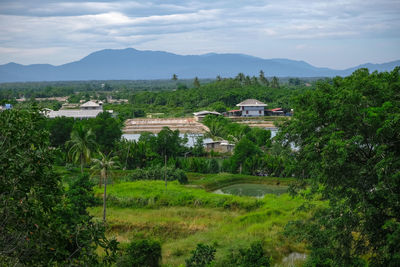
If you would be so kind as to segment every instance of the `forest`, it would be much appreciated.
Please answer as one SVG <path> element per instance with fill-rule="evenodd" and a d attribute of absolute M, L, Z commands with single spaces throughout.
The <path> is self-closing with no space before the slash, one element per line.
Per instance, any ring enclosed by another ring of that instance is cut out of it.
<path fill-rule="evenodd" d="M 191 85 L 175 79 L 157 89 L 157 82 L 146 88 L 146 82 L 128 83 L 117 81 L 109 84 L 110 90 L 97 90 L 99 84 L 94 83 L 91 89 L 84 83 L 72 86 L 61 83 L 43 87 L 19 85 L 15 91 L 6 84 L 0 90 L 2 103 L 13 101 L 22 94 L 31 99 L 22 104 L 14 102 L 14 108 L 0 112 L 0 262 L 5 266 L 86 266 L 379 266 L 399 266 L 400 260 L 400 67 L 391 72 L 370 72 L 366 69 L 359 69 L 349 76 L 309 81 L 288 78 L 284 83 L 277 78 L 251 77 L 240 74 L 235 78 L 198 81 Z M 158 112 L 171 117 L 189 116 L 194 111 L 209 109 L 225 112 L 246 98 L 255 98 L 268 104 L 268 108 L 280 107 L 294 112 L 290 118 L 283 117 L 275 122 L 279 130 L 273 139 L 269 130 L 236 123 L 225 117 L 207 116 L 203 122 L 209 130 L 204 136 L 217 140 L 224 139 L 235 145 L 232 154 L 205 150 L 202 136 L 192 147 L 186 146 L 187 138 L 166 127 L 159 134 L 143 133 L 136 142 L 121 138 L 125 119 Z M 88 98 L 107 99 L 108 95 L 116 99 L 129 99 L 127 104 L 105 103 L 105 108 L 117 111 L 117 117 L 105 111 L 93 119 L 79 120 L 64 117 L 52 119 L 43 116 L 42 108 L 54 105 L 52 101 L 37 102 L 33 98 L 46 91 L 41 97 L 54 96 L 57 92 L 76 101 Z M 287 188 L 287 193 L 257 197 L 215 193 L 229 186 L 241 184 Z"/>

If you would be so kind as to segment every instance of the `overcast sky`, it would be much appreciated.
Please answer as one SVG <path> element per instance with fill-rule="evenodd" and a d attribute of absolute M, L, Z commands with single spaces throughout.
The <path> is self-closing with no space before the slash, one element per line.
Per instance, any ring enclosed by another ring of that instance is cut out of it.
<path fill-rule="evenodd" d="M 108 48 L 115 49 L 131 47 L 141 50 L 156 50 L 172 52 L 177 54 L 232 53 L 241 53 L 266 58 L 286 58 L 305 61 L 318 67 L 345 68 L 368 62 L 379 63 L 400 59 L 400 0 L 330 0 L 326 1 L 304 0 L 300 1 L 288 0 L 265 1 L 243 0 L 184 0 L 100 1 L 0 0 L 0 64 L 15 62 L 23 64 L 46 63 L 58 65 L 80 59 L 92 52 Z"/>

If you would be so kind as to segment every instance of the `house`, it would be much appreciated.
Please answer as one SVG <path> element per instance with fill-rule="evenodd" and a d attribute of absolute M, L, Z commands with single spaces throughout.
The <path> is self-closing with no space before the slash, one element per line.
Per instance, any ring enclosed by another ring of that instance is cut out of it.
<path fill-rule="evenodd" d="M 204 110 L 202 111 L 201 111 L 193 113 L 194 116 L 196 121 L 201 121 L 208 115 L 213 115 L 217 116 L 221 115 L 221 113 L 214 111 L 208 111 Z"/>
<path fill-rule="evenodd" d="M 248 99 L 244 101 L 236 105 L 236 106 L 240 107 L 241 115 L 243 117 L 252 117 L 263 116 L 265 115 L 265 111 L 264 111 L 267 104 L 255 99 Z"/>
<path fill-rule="evenodd" d="M 101 110 L 103 109 L 102 104 L 103 104 L 100 100 L 98 103 L 91 101 L 89 101 L 85 103 L 81 105 L 80 104 L 80 109 L 83 110 Z"/>
<path fill-rule="evenodd" d="M 49 118 L 64 117 L 71 117 L 75 119 L 85 119 L 94 118 L 103 111 L 102 102 L 96 103 L 92 101 L 89 101 L 81 105 L 79 109 L 62 109 L 57 111 L 51 110 L 46 110 L 45 113 Z M 108 112 L 112 113 L 111 109 Z"/>
<path fill-rule="evenodd" d="M 273 116 L 284 116 L 285 114 L 283 109 L 281 108 L 276 108 L 274 109 L 270 109 L 266 110 L 266 115 Z"/>
<path fill-rule="evenodd" d="M 232 116 L 236 117 L 234 116 L 240 116 L 242 115 L 242 111 L 239 109 L 235 110 L 230 110 L 225 113 L 224 112 L 225 116 L 227 116 L 232 117 Z"/>
<path fill-rule="evenodd" d="M 223 153 L 232 153 L 234 149 L 235 145 L 234 144 L 230 144 L 229 142 L 225 140 L 220 140 L 222 141 L 213 141 L 205 143 L 205 150 L 209 152 L 211 151 Z"/>

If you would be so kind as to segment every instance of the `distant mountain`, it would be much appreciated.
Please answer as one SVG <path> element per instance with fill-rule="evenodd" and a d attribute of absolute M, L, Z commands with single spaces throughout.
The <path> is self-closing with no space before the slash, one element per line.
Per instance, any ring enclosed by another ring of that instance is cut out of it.
<path fill-rule="evenodd" d="M 350 75 L 356 68 L 366 67 L 371 70 L 390 71 L 396 66 L 400 66 L 400 60 L 382 64 L 366 64 L 344 70 L 338 70 L 315 67 L 305 62 L 286 59 L 264 59 L 241 54 L 220 54 L 212 53 L 201 55 L 191 55 L 185 56 L 159 51 L 141 51 L 131 48 L 119 50 L 106 49 L 92 53 L 81 60 L 58 66 L 46 64 L 23 65 L 12 63 L 0 65 L 0 82 L 48 81 L 93 80 L 127 80 L 150 79 L 170 79 L 174 73 L 180 78 L 192 78 L 196 76 L 200 78 L 213 78 L 219 75 L 223 77 L 234 77 L 240 72 L 250 75 L 258 75 L 260 70 L 263 70 L 266 76 L 291 77 L 329 77 L 339 75 Z"/>

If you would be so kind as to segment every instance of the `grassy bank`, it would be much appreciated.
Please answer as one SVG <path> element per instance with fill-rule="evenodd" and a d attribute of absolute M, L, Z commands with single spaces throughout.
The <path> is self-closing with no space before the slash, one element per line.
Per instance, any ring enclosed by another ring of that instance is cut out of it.
<path fill-rule="evenodd" d="M 190 184 L 199 186 L 203 188 L 208 191 L 213 191 L 223 187 L 235 184 L 242 183 L 267 184 L 270 185 L 288 185 L 296 179 L 292 178 L 281 178 L 271 177 L 255 176 L 239 174 L 221 173 L 213 174 L 187 173 L 188 178 Z"/>
<path fill-rule="evenodd" d="M 253 210 L 261 206 L 262 201 L 252 198 L 243 198 L 236 196 L 207 193 L 203 189 L 197 188 L 190 188 L 184 185 L 180 185 L 177 181 L 168 182 L 167 190 L 163 181 L 135 181 L 116 184 L 108 187 L 108 204 L 117 207 L 142 208 L 155 208 L 171 206 L 176 206 L 221 208 L 234 210 L 238 209 Z M 96 188 L 95 194 L 99 197 L 103 194 L 103 188 Z"/>

